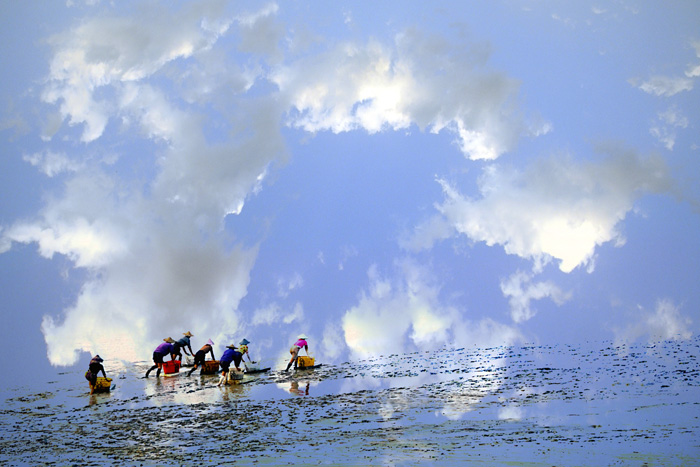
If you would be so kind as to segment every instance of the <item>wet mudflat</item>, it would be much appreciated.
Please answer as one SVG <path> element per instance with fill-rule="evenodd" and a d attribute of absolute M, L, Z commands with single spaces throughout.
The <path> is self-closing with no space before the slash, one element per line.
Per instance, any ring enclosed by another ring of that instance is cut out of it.
<path fill-rule="evenodd" d="M 181 376 L 142 379 L 147 362 L 111 372 L 116 387 L 110 394 L 88 395 L 87 382 L 76 372 L 64 372 L 37 391 L 18 387 L 4 394 L 0 418 L 0 464 L 7 465 L 234 465 L 256 464 L 339 465 L 389 465 L 444 464 L 563 466 L 584 465 L 700 465 L 700 339 L 623 347 L 599 343 L 586 346 L 539 346 L 455 349 L 386 357 L 288 373 L 277 371 L 246 377 L 242 384 L 217 388 L 217 376 Z"/>

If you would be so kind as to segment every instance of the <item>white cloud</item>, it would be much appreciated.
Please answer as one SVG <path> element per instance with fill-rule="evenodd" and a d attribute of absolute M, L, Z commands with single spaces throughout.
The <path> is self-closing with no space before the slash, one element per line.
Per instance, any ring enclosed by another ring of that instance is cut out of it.
<path fill-rule="evenodd" d="M 269 325 L 275 323 L 278 319 L 280 315 L 280 309 L 279 304 L 275 303 L 271 303 L 264 307 L 256 310 L 253 313 L 253 317 L 251 323 L 254 326 L 256 326 L 264 324 Z"/>
<path fill-rule="evenodd" d="M 598 162 L 576 162 L 567 157 L 541 159 L 522 172 L 502 165 L 488 165 L 480 179 L 481 200 L 463 197 L 457 189 L 444 180 L 440 180 L 446 199 L 437 209 L 457 232 L 465 235 L 474 241 L 482 241 L 489 245 L 502 245 L 507 253 L 534 260 L 536 271 L 553 258 L 559 260 L 559 268 L 566 273 L 579 266 L 592 267 L 596 247 L 610 241 L 620 244 L 625 241 L 617 227 L 633 207 L 636 200 L 645 193 L 663 192 L 671 188 L 671 179 L 663 159 L 657 156 L 643 157 L 630 150 L 611 146 L 605 149 L 611 155 Z M 421 244 L 429 244 L 424 231 L 418 234 Z"/>
<path fill-rule="evenodd" d="M 223 342 L 224 335 L 236 332 L 240 325 L 237 315 L 232 313 L 245 293 L 254 257 L 248 252 L 234 251 L 223 257 L 215 245 L 204 245 L 196 251 L 176 248 L 171 244 L 158 246 L 153 252 L 143 248 L 140 252 L 132 250 L 131 256 L 113 262 L 105 269 L 100 279 L 89 281 L 84 285 L 75 304 L 66 310 L 60 321 L 48 315 L 42 321 L 42 329 L 48 348 L 49 361 L 55 365 L 69 365 L 75 363 L 81 351 L 99 352 L 133 361 L 148 360 L 151 352 L 162 338 L 190 330 L 202 341 L 210 337 L 216 342 Z"/>
<path fill-rule="evenodd" d="M 497 323 L 489 319 L 473 322 L 464 318 L 459 311 L 440 302 L 439 287 L 434 284 L 427 270 L 408 259 L 397 263 L 398 277 L 394 280 L 381 277 L 376 267 L 369 269 L 370 284 L 355 306 L 346 311 L 342 319 L 342 325 L 345 342 L 354 357 L 359 358 L 400 353 L 416 349 L 426 350 L 447 345 L 511 344 L 520 337 L 518 331 L 511 327 Z"/>
<path fill-rule="evenodd" d="M 23 159 L 32 165 L 37 167 L 45 174 L 50 177 L 57 175 L 64 172 L 74 172 L 80 170 L 83 166 L 83 164 L 73 160 L 62 153 L 58 153 L 49 150 L 24 156 Z"/>
<path fill-rule="evenodd" d="M 695 65 L 690 65 L 688 69 L 685 73 L 686 77 L 693 78 L 700 77 L 700 64 L 693 64 Z M 696 41 L 691 44 L 695 50 L 697 58 L 700 58 L 700 41 Z"/>
<path fill-rule="evenodd" d="M 215 2 L 204 2 L 181 9 L 174 14 L 156 7 L 140 9 L 138 17 L 98 17 L 84 22 L 68 33 L 56 36 L 50 41 L 55 51 L 50 67 L 50 72 L 43 98 L 47 103 L 60 103 L 61 114 L 72 124 L 85 124 L 81 140 L 90 143 L 101 136 L 114 109 L 112 104 L 106 99 L 99 99 L 94 96 L 98 90 L 107 86 L 143 80 L 157 72 L 168 62 L 189 57 L 198 52 L 210 48 L 216 41 L 225 28 L 214 30 L 203 27 L 202 17 L 222 14 Z"/>
<path fill-rule="evenodd" d="M 3 234 L 0 238 L 0 254 L 4 253 L 8 251 L 12 248 L 12 240 Z M 4 232 L 4 227 L 0 226 L 0 233 Z"/>
<path fill-rule="evenodd" d="M 59 365 L 73 364 L 82 350 L 147 359 L 161 338 L 189 329 L 200 339 L 212 338 L 216 341 L 240 329 L 237 306 L 246 293 L 250 275 L 258 250 L 239 248 L 221 227 L 226 215 L 240 212 L 247 196 L 258 190 L 271 162 L 286 157 L 278 123 L 283 111 L 272 97 L 259 96 L 219 110 L 215 125 L 229 125 L 233 129 L 212 140 L 211 122 L 204 117 L 214 96 L 200 102 L 188 100 L 178 93 L 176 70 L 188 70 L 199 54 L 209 50 L 231 23 L 222 10 L 223 2 L 212 1 L 184 7 L 174 13 L 149 3 L 134 16 L 87 18 L 76 28 L 52 39 L 54 53 L 43 99 L 59 106 L 62 117 L 84 125 L 81 141 L 93 142 L 107 130 L 110 141 L 124 140 L 124 146 L 117 146 L 110 161 L 92 156 L 78 163 L 49 150 L 26 158 L 47 174 L 66 174 L 65 189 L 49 198 L 37 217 L 3 228 L 0 244 L 5 251 L 13 242 L 36 243 L 42 256 L 64 255 L 86 271 L 86 278 L 76 302 L 57 316 L 47 314 L 42 325 L 51 363 Z M 125 172 L 134 168 L 144 179 L 128 179 L 110 166 L 118 156 Z M 283 320 L 300 320 L 303 316 L 303 307 L 297 306 Z M 122 121 L 122 134 L 110 133 L 109 120 Z M 128 350 L 114 343 L 122 341 Z M 229 74 L 241 73 L 234 67 Z"/>
<path fill-rule="evenodd" d="M 119 210 L 109 193 L 116 188 L 115 183 L 101 173 L 89 172 L 78 175 L 66 182 L 64 197 L 60 199 L 55 199 L 44 209 L 42 218 L 36 221 L 20 222 L 6 229 L 3 235 L 8 240 L 21 243 L 37 243 L 42 256 L 50 258 L 55 254 L 65 255 L 75 262 L 78 267 L 102 267 L 126 251 L 127 243 L 123 237 Z"/>
<path fill-rule="evenodd" d="M 302 321 L 304 317 L 304 311 L 302 303 L 297 302 L 294 307 L 291 313 L 287 313 L 283 316 L 282 321 L 286 324 L 290 324 L 296 321 Z"/>
<path fill-rule="evenodd" d="M 116 146 L 124 171 L 133 170 L 144 179 L 128 181 L 95 157 L 79 161 L 51 150 L 27 156 L 27 161 L 50 176 L 66 175 L 65 189 L 48 198 L 36 217 L 1 229 L 0 251 L 7 251 L 13 242 L 36 243 L 42 256 L 66 255 L 87 277 L 77 299 L 58 316 L 46 315 L 42 327 L 52 364 L 75 363 L 79 351 L 98 351 L 135 360 L 149 357 L 153 347 L 165 336 L 192 329 L 197 339 L 213 338 L 217 342 L 241 328 L 237 308 L 246 293 L 258 248 L 243 249 L 221 228 L 226 215 L 241 213 L 249 196 L 258 192 L 270 167 L 287 156 L 278 124 L 286 111 L 290 124 L 308 131 L 331 131 L 404 129 L 414 125 L 431 132 L 451 131 L 464 155 L 472 159 L 495 159 L 513 147 L 521 133 L 544 134 L 551 128 L 546 123 L 526 124 L 517 108 L 518 82 L 487 67 L 487 47 L 466 48 L 410 30 L 396 36 L 395 43 L 342 43 L 323 54 L 279 65 L 279 42 L 284 33 L 274 3 L 246 15 L 226 15 L 226 1 L 203 1 L 172 12 L 151 3 L 141 6 L 136 16 L 86 18 L 73 29 L 52 39 L 53 55 L 42 99 L 54 112 L 41 133 L 47 143 L 72 136 L 60 128 L 62 122 L 80 126 L 82 147 L 93 149 L 101 138 Z M 524 175 L 492 165 L 482 180 L 482 201 L 467 200 L 444 181 L 446 199 L 435 222 L 405 244 L 414 251 L 457 232 L 491 244 L 502 244 L 508 252 L 542 262 L 552 257 L 560 259 L 563 271 L 591 262 L 595 245 L 622 238 L 615 229 L 640 191 L 657 189 L 666 180 L 649 175 L 653 168 L 663 175 L 663 167 L 637 159 L 623 159 L 617 169 L 550 161 Z M 386 279 L 371 269 L 368 289 L 345 314 L 341 328 L 332 326 L 322 344 L 327 355 L 336 356 L 347 347 L 357 356 L 460 343 L 491 345 L 516 342 L 520 337 L 516 328 L 486 319 L 474 323 L 440 299 L 440 290 L 424 269 L 407 260 L 398 265 L 399 279 Z M 252 325 L 300 322 L 306 316 L 301 302 L 284 311 L 275 303 L 253 313 Z M 522 316 L 530 313 L 529 302 L 542 296 L 555 297 L 555 289 L 539 290 L 532 284 L 510 293 L 525 301 Z M 304 284 L 299 275 L 281 283 L 281 298 Z M 240 65 L 236 53 L 266 55 Z M 268 75 L 280 92 L 263 82 L 268 61 L 276 68 Z M 347 250 L 339 265 L 356 252 Z"/>
<path fill-rule="evenodd" d="M 445 129 L 457 135 L 457 141 L 464 154 L 473 159 L 494 159 L 512 147 L 525 126 L 513 105 L 519 85 L 514 80 L 485 68 L 486 56 L 481 50 L 465 50 L 433 37 L 424 37 L 412 30 L 397 35 L 394 45 L 390 47 L 373 40 L 364 45 L 344 42 L 325 54 L 308 58 L 288 66 L 277 69 L 270 75 L 295 112 L 290 115 L 290 124 L 311 132 L 326 130 L 337 132 L 363 129 L 371 133 L 386 129 L 404 129 L 413 124 L 436 133 Z"/>
<path fill-rule="evenodd" d="M 276 3 L 270 3 L 258 11 L 251 13 L 237 16 L 236 19 L 240 25 L 239 33 L 241 37 L 240 49 L 244 52 L 252 53 L 262 55 L 267 55 L 273 58 L 278 58 L 281 53 L 278 47 L 279 43 L 283 38 L 285 34 L 285 26 L 278 21 L 277 16 L 279 8 Z"/>
<path fill-rule="evenodd" d="M 692 335 L 690 328 L 692 320 L 681 313 L 680 307 L 674 304 L 671 300 L 665 299 L 658 301 L 653 312 L 640 307 L 632 322 L 627 327 L 616 333 L 616 340 L 620 342 L 634 341 L 640 338 L 644 337 L 651 342 L 667 340 L 682 340 L 689 339 Z"/>
<path fill-rule="evenodd" d="M 679 77 L 655 76 L 644 82 L 639 87 L 640 89 L 650 94 L 660 96 L 669 97 L 685 91 L 689 91 L 693 89 L 693 81 L 690 79 Z"/>
<path fill-rule="evenodd" d="M 453 225 L 441 216 L 434 216 L 423 223 L 415 227 L 414 231 L 403 235 L 399 240 L 400 246 L 405 249 L 414 252 L 431 248 L 436 241 L 447 239 L 453 236 L 455 232 Z"/>
<path fill-rule="evenodd" d="M 278 324 L 279 323 L 290 324 L 296 321 L 302 321 L 304 317 L 304 311 L 302 303 L 297 302 L 291 311 L 285 312 L 278 303 L 271 303 L 262 308 L 255 310 L 251 322 L 253 326 Z"/>
<path fill-rule="evenodd" d="M 650 128 L 650 133 L 655 137 L 670 151 L 674 148 L 676 137 L 676 129 L 679 128 L 686 129 L 689 123 L 687 118 L 675 107 L 672 107 L 667 110 L 658 114 L 657 122 Z"/>
<path fill-rule="evenodd" d="M 295 273 L 289 278 L 282 278 L 278 279 L 277 284 L 277 295 L 281 298 L 286 298 L 293 291 L 303 286 L 304 285 L 304 281 L 302 277 L 299 273 Z"/>
<path fill-rule="evenodd" d="M 531 306 L 532 300 L 540 300 L 545 298 L 549 298 L 554 301 L 558 306 L 571 298 L 571 293 L 564 292 L 557 286 L 549 281 L 532 283 L 533 275 L 518 271 L 507 279 L 502 281 L 500 286 L 504 296 L 508 298 L 511 310 L 511 316 L 514 322 L 519 323 L 526 321 L 535 316 L 536 312 Z"/>

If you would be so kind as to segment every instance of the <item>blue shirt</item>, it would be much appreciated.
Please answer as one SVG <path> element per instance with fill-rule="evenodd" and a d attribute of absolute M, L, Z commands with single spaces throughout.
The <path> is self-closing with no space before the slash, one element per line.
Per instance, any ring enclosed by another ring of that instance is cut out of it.
<path fill-rule="evenodd" d="M 234 355 L 239 352 L 235 351 L 237 350 L 227 348 L 224 352 L 220 359 L 220 362 L 229 363 L 233 361 L 234 359 Z"/>

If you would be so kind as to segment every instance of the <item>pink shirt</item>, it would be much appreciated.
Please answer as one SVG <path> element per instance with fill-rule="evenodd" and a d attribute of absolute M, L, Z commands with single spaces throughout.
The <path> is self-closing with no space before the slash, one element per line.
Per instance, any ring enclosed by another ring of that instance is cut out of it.
<path fill-rule="evenodd" d="M 294 345 L 298 347 L 303 348 L 303 347 L 308 345 L 307 341 L 302 339 L 299 339 Z"/>

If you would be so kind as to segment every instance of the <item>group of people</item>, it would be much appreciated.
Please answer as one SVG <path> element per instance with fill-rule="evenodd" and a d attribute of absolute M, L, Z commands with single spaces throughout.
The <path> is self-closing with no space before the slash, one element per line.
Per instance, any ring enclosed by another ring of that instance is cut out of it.
<path fill-rule="evenodd" d="M 210 338 L 196 353 L 192 350 L 190 338 L 194 335 L 188 331 L 183 333 L 183 337 L 177 341 L 170 337 L 165 338 L 161 344 L 153 351 L 153 360 L 154 364 L 146 373 L 145 377 L 147 378 L 152 370 L 157 369 L 156 377 L 159 377 L 164 363 L 164 358 L 169 355 L 172 360 L 182 360 L 182 352 L 187 356 L 195 357 L 193 367 L 188 374 L 189 375 L 198 368 L 203 366 L 206 360 L 207 353 L 211 355 L 212 360 L 216 360 L 213 348 L 214 343 Z"/>
<path fill-rule="evenodd" d="M 145 375 L 146 379 L 155 368 L 157 377 L 159 377 L 164 363 L 164 358 L 170 355 L 170 360 L 182 360 L 182 351 L 187 356 L 194 357 L 193 368 L 187 373 L 187 377 L 199 368 L 204 366 L 207 355 L 211 355 L 212 360 L 216 360 L 213 349 L 214 343 L 210 338 L 196 353 L 192 350 L 190 338 L 195 336 L 188 331 L 183 333 L 183 337 L 176 341 L 170 337 L 163 339 L 163 343 L 159 344 L 153 353 L 153 366 L 147 370 Z M 240 341 L 238 347 L 232 344 L 227 346 L 219 362 L 222 379 L 226 378 L 232 363 L 237 371 L 241 371 L 240 365 L 246 355 L 251 364 L 255 363 L 251 358 L 248 352 L 249 341 L 245 338 Z M 106 378 L 106 374 L 102 363 L 104 359 L 97 355 L 91 359 L 88 370 L 85 375 L 90 383 L 92 393 L 100 370 Z M 307 337 L 302 333 L 290 349 L 291 358 L 286 368 L 286 372 L 297 360 L 302 347 L 308 354 L 308 346 Z"/>
<path fill-rule="evenodd" d="M 196 353 L 192 351 L 190 339 L 194 335 L 189 331 L 184 333 L 182 338 L 176 341 L 170 337 L 166 338 L 155 350 L 153 354 L 153 360 L 154 364 L 146 373 L 147 378 L 152 370 L 157 369 L 156 376 L 159 376 L 166 356 L 170 354 L 172 360 L 182 360 L 182 355 L 181 350 L 185 355 L 194 357 L 193 366 L 186 376 L 189 376 L 199 368 L 204 366 L 208 354 L 210 354 L 212 360 L 216 360 L 213 348 L 214 343 L 210 338 Z M 249 354 L 248 349 L 249 341 L 245 338 L 240 342 L 238 347 L 232 344 L 227 346 L 227 348 L 218 362 L 222 371 L 222 376 L 226 377 L 232 362 L 237 371 L 241 371 L 240 365 L 243 360 L 244 356 L 247 356 L 250 363 L 254 363 Z"/>

